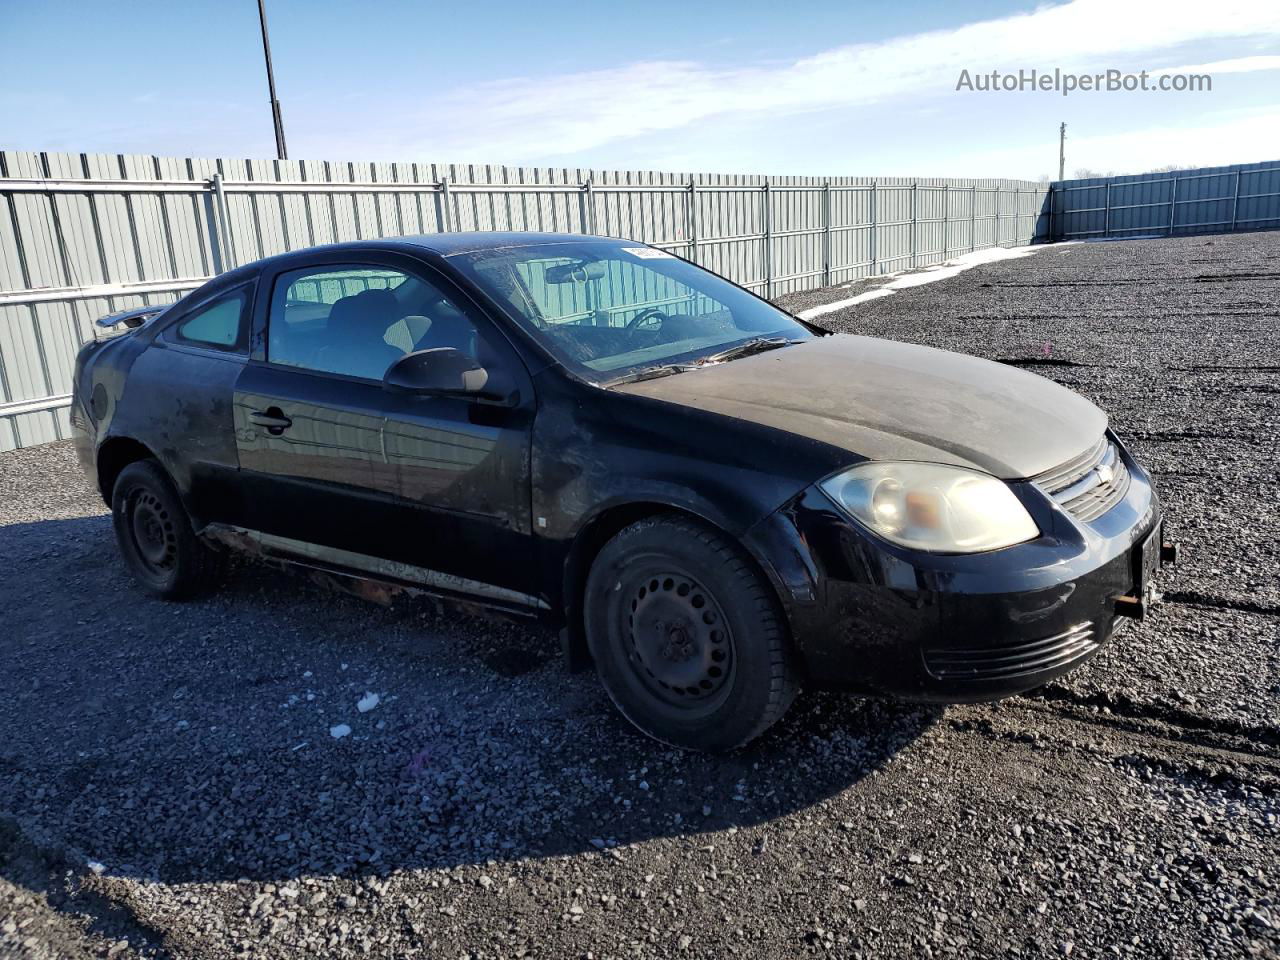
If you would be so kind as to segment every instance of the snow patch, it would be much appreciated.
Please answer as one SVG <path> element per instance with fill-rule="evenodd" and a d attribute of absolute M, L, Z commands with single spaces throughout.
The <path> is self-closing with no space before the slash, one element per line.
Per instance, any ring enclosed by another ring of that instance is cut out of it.
<path fill-rule="evenodd" d="M 335 739 L 339 739 L 347 736 L 351 734 L 352 730 L 350 726 L 346 724 L 339 724 L 330 728 L 330 735 Z"/>
<path fill-rule="evenodd" d="M 366 692 L 365 696 L 358 701 L 356 705 L 359 712 L 364 713 L 368 712 L 377 707 L 380 702 L 380 695 L 374 692 Z"/>
<path fill-rule="evenodd" d="M 886 286 L 874 289 L 852 297 L 818 307 L 812 308 L 799 314 L 802 318 L 808 318 L 860 303 L 888 296 L 895 291 Z"/>
<path fill-rule="evenodd" d="M 1039 251 L 1039 247 L 1024 246 L 1016 248 L 993 247 L 968 253 L 917 272 L 890 275 L 889 282 L 853 297 L 819 305 L 800 312 L 796 315 L 803 319 L 809 319 L 892 294 L 898 290 L 915 287 L 951 278 L 966 270 L 979 265 L 1029 256 Z"/>

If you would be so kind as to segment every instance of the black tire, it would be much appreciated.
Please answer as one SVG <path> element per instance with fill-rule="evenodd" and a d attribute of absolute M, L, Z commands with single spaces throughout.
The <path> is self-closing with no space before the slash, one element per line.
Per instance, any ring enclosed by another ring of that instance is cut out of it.
<path fill-rule="evenodd" d="M 113 525 L 120 550 L 133 577 L 148 594 L 164 599 L 177 600 L 190 598 L 213 589 L 221 578 L 224 557 L 203 543 L 194 532 L 185 509 L 165 471 L 153 460 L 141 460 L 128 465 L 119 474 L 112 492 Z"/>
<path fill-rule="evenodd" d="M 588 645 L 604 687 L 622 714 L 648 736 L 672 745 L 711 752 L 729 751 L 750 741 L 783 717 L 798 689 L 787 634 L 775 594 L 740 547 L 716 531 L 688 518 L 668 516 L 643 520 L 623 530 L 604 546 L 589 572 L 583 609 Z"/>

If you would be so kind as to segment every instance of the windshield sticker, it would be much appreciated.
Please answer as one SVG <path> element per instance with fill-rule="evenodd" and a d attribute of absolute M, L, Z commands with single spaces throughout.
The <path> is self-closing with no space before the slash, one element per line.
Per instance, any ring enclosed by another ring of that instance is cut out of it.
<path fill-rule="evenodd" d="M 675 259 L 672 255 L 659 249 L 648 247 L 633 247 L 631 248 L 622 248 L 623 252 L 628 253 L 640 259 Z"/>

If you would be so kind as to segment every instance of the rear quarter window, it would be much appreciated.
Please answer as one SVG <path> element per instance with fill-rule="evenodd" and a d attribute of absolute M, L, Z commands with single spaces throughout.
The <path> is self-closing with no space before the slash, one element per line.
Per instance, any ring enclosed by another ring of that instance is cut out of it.
<path fill-rule="evenodd" d="M 172 324 L 166 332 L 166 340 L 228 351 L 243 352 L 243 346 L 246 341 L 247 316 L 250 299 L 250 287 L 241 287 L 204 304 L 185 314 Z"/>

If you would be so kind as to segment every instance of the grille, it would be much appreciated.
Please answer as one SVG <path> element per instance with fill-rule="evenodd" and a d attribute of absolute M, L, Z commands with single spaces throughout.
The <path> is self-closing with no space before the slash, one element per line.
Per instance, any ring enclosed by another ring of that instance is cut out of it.
<path fill-rule="evenodd" d="M 1129 487 L 1130 476 L 1114 442 L 1105 436 L 1083 454 L 1033 478 L 1033 482 L 1043 490 L 1062 508 L 1081 521 L 1092 521 L 1103 515 L 1122 499 Z"/>
<path fill-rule="evenodd" d="M 925 648 L 924 655 L 926 667 L 931 674 L 940 679 L 957 680 L 994 680 L 1014 678 L 1065 666 L 1096 649 L 1099 645 L 1092 622 L 1087 621 L 1057 635 L 1023 643 L 996 647 L 949 648 Z"/>

